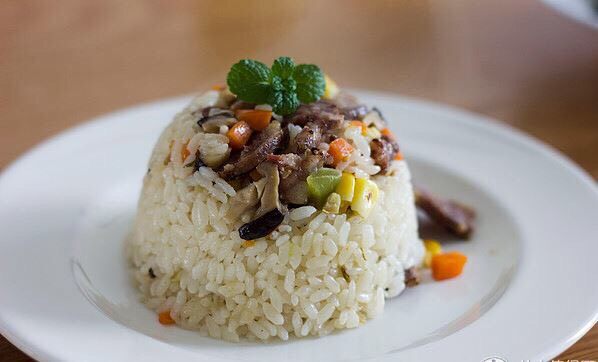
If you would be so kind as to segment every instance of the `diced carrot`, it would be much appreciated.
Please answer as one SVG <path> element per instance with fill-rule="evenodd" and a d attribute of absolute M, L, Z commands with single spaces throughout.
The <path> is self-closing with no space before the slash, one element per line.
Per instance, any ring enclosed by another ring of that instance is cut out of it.
<path fill-rule="evenodd" d="M 351 122 L 350 120 L 350 125 L 353 126 L 357 127 L 361 127 L 362 133 L 364 136 L 367 132 L 367 126 L 364 122 L 356 120 L 352 120 Z"/>
<path fill-rule="evenodd" d="M 348 158 L 353 150 L 353 148 L 349 142 L 342 138 L 337 138 L 329 144 L 329 149 L 328 151 L 333 158 L 333 164 L 336 165 Z"/>
<path fill-rule="evenodd" d="M 403 160 L 403 156 L 401 152 L 397 152 L 395 156 L 394 155 L 394 160 Z"/>
<path fill-rule="evenodd" d="M 432 273 L 433 278 L 438 281 L 453 278 L 461 274 L 464 266 L 467 261 L 467 257 L 459 252 L 449 252 L 447 253 L 437 254 L 432 257 L 431 265 Z"/>
<path fill-rule="evenodd" d="M 396 138 L 393 132 L 388 128 L 385 128 L 381 130 L 381 133 L 382 135 L 387 137 L 392 140 L 396 140 Z"/>
<path fill-rule="evenodd" d="M 182 161 L 185 161 L 190 154 L 190 152 L 187 147 L 188 146 L 188 142 L 182 146 L 181 153 Z"/>
<path fill-rule="evenodd" d="M 232 126 L 227 133 L 227 137 L 229 138 L 229 144 L 233 149 L 238 150 L 242 149 L 248 141 L 253 131 L 249 125 L 244 121 L 239 121 Z"/>
<path fill-rule="evenodd" d="M 226 87 L 223 85 L 214 85 L 210 88 L 213 90 L 218 91 L 223 91 Z"/>
<path fill-rule="evenodd" d="M 255 241 L 253 240 L 244 240 L 242 244 L 242 246 L 246 248 L 253 247 L 255 245 Z"/>
<path fill-rule="evenodd" d="M 252 129 L 260 131 L 268 127 L 272 117 L 272 111 L 258 110 L 237 110 L 235 113 L 236 117 L 239 121 L 243 121 L 247 122 Z"/>
<path fill-rule="evenodd" d="M 170 312 L 168 309 L 167 311 L 166 311 L 159 313 L 158 318 L 160 324 L 165 325 L 170 325 L 175 324 L 175 320 L 171 317 Z"/>

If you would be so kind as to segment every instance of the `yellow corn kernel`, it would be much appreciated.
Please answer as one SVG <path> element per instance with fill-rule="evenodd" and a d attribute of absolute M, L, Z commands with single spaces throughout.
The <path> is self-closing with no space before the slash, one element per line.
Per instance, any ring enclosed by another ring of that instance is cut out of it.
<path fill-rule="evenodd" d="M 333 191 L 328 197 L 325 204 L 322 209 L 324 212 L 329 213 L 335 214 L 339 213 L 340 208 L 341 204 L 341 198 L 339 194 L 334 192 Z"/>
<path fill-rule="evenodd" d="M 356 212 L 363 217 L 367 218 L 376 203 L 378 196 L 378 188 L 377 184 L 372 181 L 368 179 L 361 178 L 357 178 L 355 181 L 354 195 L 351 204 L 351 209 Z"/>
<path fill-rule="evenodd" d="M 337 85 L 329 76 L 325 74 L 324 76 L 325 80 L 325 91 L 323 97 L 325 99 L 331 99 L 335 98 L 338 94 L 339 93 L 339 89 Z"/>
<path fill-rule="evenodd" d="M 355 175 L 348 173 L 342 173 L 340 181 L 335 190 L 336 193 L 340 195 L 342 201 L 350 202 L 353 200 L 355 184 Z"/>
<path fill-rule="evenodd" d="M 242 246 L 246 248 L 253 247 L 255 245 L 255 241 L 253 240 L 244 240 L 242 244 Z"/>
<path fill-rule="evenodd" d="M 339 213 L 345 213 L 347 212 L 350 205 L 350 202 L 346 201 L 341 201 L 341 204 L 339 209 Z"/>
<path fill-rule="evenodd" d="M 424 262 L 424 266 L 428 268 L 431 267 L 431 261 L 434 255 L 437 255 L 442 253 L 442 249 L 441 245 L 438 241 L 430 239 L 428 240 L 424 240 L 424 246 L 426 251 L 425 253 Z"/>

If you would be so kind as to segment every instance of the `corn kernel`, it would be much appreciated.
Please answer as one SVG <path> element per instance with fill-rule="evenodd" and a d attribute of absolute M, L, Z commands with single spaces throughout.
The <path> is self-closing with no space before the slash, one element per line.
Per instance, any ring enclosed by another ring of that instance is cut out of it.
<path fill-rule="evenodd" d="M 341 180 L 334 191 L 340 195 L 342 201 L 350 202 L 353 200 L 355 184 L 355 176 L 352 174 L 343 172 L 341 176 Z"/>
<path fill-rule="evenodd" d="M 341 203 L 341 199 L 340 194 L 332 192 L 328 197 L 325 204 L 322 209 L 323 211 L 327 213 L 338 214 L 340 209 Z"/>
<path fill-rule="evenodd" d="M 339 209 L 339 213 L 345 213 L 347 212 L 350 205 L 350 202 L 345 201 L 341 201 L 341 203 Z"/>
<path fill-rule="evenodd" d="M 431 266 L 431 262 L 434 255 L 437 255 L 442 253 L 442 249 L 441 245 L 438 241 L 430 239 L 428 240 L 424 240 L 424 246 L 426 251 L 425 253 L 424 262 L 424 266 L 428 268 Z"/>
<path fill-rule="evenodd" d="M 243 247 L 246 248 L 253 247 L 255 245 L 255 241 L 253 240 L 244 240 L 242 244 Z"/>
<path fill-rule="evenodd" d="M 378 196 L 378 188 L 377 184 L 372 181 L 368 179 L 360 178 L 355 179 L 355 186 L 353 199 L 351 205 L 351 209 L 356 212 L 363 217 L 367 218 L 376 203 Z"/>

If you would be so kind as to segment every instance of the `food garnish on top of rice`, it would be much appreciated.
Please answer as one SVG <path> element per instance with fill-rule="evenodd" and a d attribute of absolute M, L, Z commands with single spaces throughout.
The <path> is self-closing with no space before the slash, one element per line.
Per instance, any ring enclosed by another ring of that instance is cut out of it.
<path fill-rule="evenodd" d="M 163 325 L 174 323 L 212 337 L 233 341 L 326 335 L 337 329 L 354 328 L 382 312 L 386 299 L 400 294 L 407 285 L 417 285 L 417 269 L 423 262 L 425 250 L 418 235 L 414 194 L 406 161 L 402 157 L 397 141 L 379 110 L 368 107 L 340 89 L 314 65 L 295 64 L 289 57 L 277 58 L 272 67 L 246 59 L 232 66 L 227 79 L 228 88 L 209 91 L 193 99 L 162 133 L 154 149 L 144 181 L 134 228 L 127 245 L 144 303 L 158 312 Z"/>

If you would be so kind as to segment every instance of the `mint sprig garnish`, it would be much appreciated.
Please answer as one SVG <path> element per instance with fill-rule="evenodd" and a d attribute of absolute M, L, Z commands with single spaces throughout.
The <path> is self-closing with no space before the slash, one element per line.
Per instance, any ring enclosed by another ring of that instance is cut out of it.
<path fill-rule="evenodd" d="M 228 73 L 227 82 L 230 91 L 243 101 L 260 104 L 270 104 L 276 114 L 287 115 L 292 113 L 299 107 L 300 103 L 310 103 L 319 100 L 325 92 L 325 80 L 322 72 L 316 65 L 308 64 L 295 65 L 294 61 L 288 57 L 279 57 L 274 61 L 271 69 L 259 61 L 244 59 L 233 65 Z"/>
<path fill-rule="evenodd" d="M 325 80 L 323 74 L 317 66 L 310 64 L 303 64 L 296 67 L 293 73 L 293 77 L 297 84 L 297 94 L 302 103 L 309 103 L 317 101 L 324 93 L 325 87 Z"/>
<path fill-rule="evenodd" d="M 269 96 L 271 88 L 271 71 L 266 65 L 260 62 L 252 60 L 242 60 L 232 66 L 227 77 L 227 83 L 231 92 L 238 95 L 244 101 L 255 103 L 263 103 Z"/>

